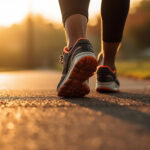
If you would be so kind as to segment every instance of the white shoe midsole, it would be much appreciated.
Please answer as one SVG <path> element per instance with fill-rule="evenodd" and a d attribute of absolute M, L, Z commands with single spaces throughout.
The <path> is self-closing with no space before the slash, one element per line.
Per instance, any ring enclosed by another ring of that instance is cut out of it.
<path fill-rule="evenodd" d="M 74 58 L 70 66 L 70 68 L 65 78 L 61 84 L 58 89 L 59 90 L 68 79 L 73 69 L 79 60 L 83 58 L 84 57 L 88 56 L 92 56 L 92 57 L 96 58 L 95 54 L 91 52 L 83 52 L 81 53 L 80 53 L 74 57 Z M 87 85 L 88 85 L 86 82 L 84 83 Z"/>
<path fill-rule="evenodd" d="M 112 81 L 113 82 L 97 82 L 96 85 L 96 89 L 101 88 L 108 88 L 116 91 L 119 90 L 119 86 L 116 82 Z"/>

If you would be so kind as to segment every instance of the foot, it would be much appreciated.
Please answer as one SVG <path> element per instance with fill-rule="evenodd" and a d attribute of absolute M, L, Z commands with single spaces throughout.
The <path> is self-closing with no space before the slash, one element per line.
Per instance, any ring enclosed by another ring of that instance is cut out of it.
<path fill-rule="evenodd" d="M 97 68 L 97 75 L 96 90 L 98 92 L 119 92 L 119 88 L 120 84 L 117 78 L 116 71 L 117 70 L 112 70 L 109 66 L 99 65 Z"/>
<path fill-rule="evenodd" d="M 82 97 L 89 93 L 90 91 L 88 84 L 86 81 L 87 80 L 93 75 L 96 70 L 97 65 L 97 61 L 95 55 L 93 51 L 92 45 L 90 43 L 87 39 L 79 39 L 74 46 L 70 50 L 66 49 L 64 49 L 63 64 L 64 64 L 62 76 L 60 81 L 57 87 L 58 95 L 58 96 L 63 97 Z"/>

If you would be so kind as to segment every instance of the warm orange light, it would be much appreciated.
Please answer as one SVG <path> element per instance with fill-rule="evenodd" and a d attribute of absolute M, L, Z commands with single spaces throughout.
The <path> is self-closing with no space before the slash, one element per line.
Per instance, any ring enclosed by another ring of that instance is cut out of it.
<path fill-rule="evenodd" d="M 2 25 L 7 26 L 12 24 L 15 23 L 22 21 L 22 20 L 26 15 L 28 10 L 26 0 L 4 0 L 0 1 L 0 25 Z"/>
<path fill-rule="evenodd" d="M 0 3 L 0 25 L 7 26 L 14 24 L 12 23 L 17 23 L 22 21 L 30 11 L 29 1 L 32 1 L 32 12 L 35 14 L 41 14 L 45 17 L 52 20 L 59 22 L 61 21 L 61 17 L 60 10 L 58 3 L 58 0 L 1 0 Z M 100 5 L 100 1 L 102 0 L 91 0 L 90 9 L 90 16 L 92 16 L 97 13 L 99 12 Z M 131 0 L 131 4 L 134 5 L 136 1 L 137 2 L 141 0 L 139 0 Z"/>

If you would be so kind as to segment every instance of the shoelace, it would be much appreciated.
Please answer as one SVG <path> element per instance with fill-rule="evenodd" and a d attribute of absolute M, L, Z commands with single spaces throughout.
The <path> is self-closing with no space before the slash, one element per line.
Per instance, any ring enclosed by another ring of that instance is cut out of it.
<path fill-rule="evenodd" d="M 60 55 L 59 61 L 62 65 L 64 62 L 64 52 L 62 55 Z M 69 48 L 69 50 L 68 50 L 66 46 L 65 49 L 66 49 L 69 51 L 70 50 L 72 49 L 72 47 Z"/>
<path fill-rule="evenodd" d="M 61 55 L 59 61 L 62 65 L 64 62 L 64 57 L 65 56 Z"/>

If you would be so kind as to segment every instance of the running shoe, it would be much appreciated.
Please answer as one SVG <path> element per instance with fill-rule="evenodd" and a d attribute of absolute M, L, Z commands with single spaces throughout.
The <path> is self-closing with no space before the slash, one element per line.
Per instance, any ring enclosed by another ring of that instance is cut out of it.
<path fill-rule="evenodd" d="M 82 97 L 89 93 L 90 91 L 88 84 L 88 79 L 93 75 L 96 70 L 97 66 L 97 60 L 93 50 L 93 48 L 88 39 L 79 39 L 71 49 L 64 48 L 63 53 L 63 59 L 62 57 L 63 63 L 63 70 L 61 79 L 57 87 L 58 95 L 58 96 L 63 97 Z"/>
<path fill-rule="evenodd" d="M 97 75 L 96 90 L 98 92 L 119 92 L 119 88 L 120 84 L 117 78 L 116 70 L 112 70 L 109 66 L 101 65 L 100 64 L 97 68 Z"/>

